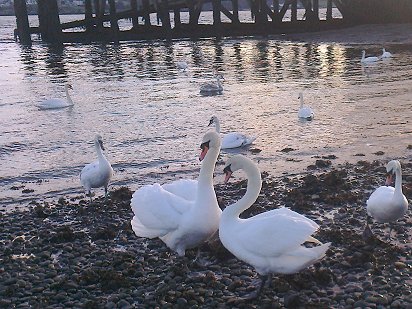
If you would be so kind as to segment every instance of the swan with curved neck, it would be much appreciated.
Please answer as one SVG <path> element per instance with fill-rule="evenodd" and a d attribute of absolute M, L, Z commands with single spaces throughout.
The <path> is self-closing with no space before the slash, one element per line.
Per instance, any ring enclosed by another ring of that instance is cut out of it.
<path fill-rule="evenodd" d="M 391 58 L 392 56 L 393 55 L 389 52 L 385 50 L 385 47 L 384 49 L 383 47 L 382 52 L 381 58 L 385 59 L 386 58 Z"/>
<path fill-rule="evenodd" d="M 74 105 L 69 93 L 68 89 L 73 89 L 71 85 L 72 84 L 67 84 L 66 83 L 65 88 L 66 99 L 54 98 L 46 100 L 40 103 L 38 106 L 39 109 L 55 109 L 67 107 L 72 106 Z"/>
<path fill-rule="evenodd" d="M 362 52 L 361 64 L 362 63 L 372 63 L 380 60 L 379 59 L 379 58 L 375 56 L 373 56 L 365 57 L 366 53 L 364 49 Z"/>
<path fill-rule="evenodd" d="M 151 238 L 159 237 L 168 247 L 180 256 L 184 256 L 186 249 L 196 247 L 210 238 L 218 229 L 221 212 L 217 202 L 213 184 L 213 173 L 220 150 L 221 143 L 219 135 L 213 130 L 204 135 L 201 145 L 202 150 L 199 158 L 202 162 L 199 176 L 197 180 L 178 180 L 169 184 L 162 185 L 156 184 L 142 186 L 133 195 L 131 203 L 134 216 L 131 222 L 133 230 L 137 236 Z"/>
<path fill-rule="evenodd" d="M 402 191 L 402 178 L 401 165 L 398 160 L 391 160 L 386 167 L 387 174 L 386 185 L 378 188 L 373 192 L 367 201 L 367 205 L 366 209 L 369 216 L 381 223 L 391 223 L 403 217 L 408 209 L 408 202 Z M 395 187 L 389 186 L 392 182 L 394 174 L 395 176 Z M 371 236 L 371 232 L 367 221 L 366 230 Z M 389 233 L 389 239 L 391 235 L 392 226 Z"/>
<path fill-rule="evenodd" d="M 298 113 L 298 117 L 309 121 L 313 119 L 314 117 L 314 113 L 311 107 L 305 106 L 304 105 L 303 97 L 303 93 L 299 93 L 300 105 L 300 107 Z"/>
<path fill-rule="evenodd" d="M 233 204 L 228 206 L 223 210 L 219 227 L 219 234 L 222 244 L 233 254 L 238 258 L 254 267 L 262 279 L 260 287 L 247 298 L 254 298 L 258 296 L 269 274 L 277 273 L 290 274 L 298 272 L 323 258 L 331 243 L 323 244 L 311 235 L 320 228 L 315 222 L 297 213 L 286 208 L 274 209 L 246 219 L 239 218 L 240 214 L 251 206 L 256 200 L 260 192 L 262 183 L 259 169 L 251 160 L 241 155 L 235 155 L 228 160 L 224 169 L 226 183 L 233 172 L 241 169 L 246 173 L 248 181 L 246 193 L 242 198 Z M 304 247 L 303 242 L 313 242 L 320 245 L 310 248 Z"/>
<path fill-rule="evenodd" d="M 219 74 L 216 74 L 215 77 L 216 81 L 212 82 L 208 82 L 201 85 L 200 89 L 200 93 L 204 95 L 208 95 L 221 94 L 223 90 L 223 86 L 222 85 L 221 80 L 224 80 L 223 76 Z"/>
<path fill-rule="evenodd" d="M 241 147 L 249 145 L 253 143 L 256 138 L 256 137 L 252 136 L 250 137 L 238 132 L 232 132 L 230 133 L 224 134 L 222 138 L 222 144 L 221 148 L 224 149 L 228 149 Z M 220 122 L 217 116 L 212 116 L 209 122 L 208 126 L 215 125 L 215 128 L 216 132 L 220 134 Z"/>
<path fill-rule="evenodd" d="M 94 188 L 104 187 L 105 191 L 105 198 L 107 198 L 108 190 L 108 185 L 113 174 L 113 170 L 110 163 L 106 158 L 103 153 L 105 149 L 103 145 L 103 141 L 101 135 L 95 135 L 94 143 L 98 159 L 97 161 L 87 164 L 82 170 L 80 174 L 80 181 L 85 190 L 90 196 L 90 202 L 92 202 L 91 189 Z"/>

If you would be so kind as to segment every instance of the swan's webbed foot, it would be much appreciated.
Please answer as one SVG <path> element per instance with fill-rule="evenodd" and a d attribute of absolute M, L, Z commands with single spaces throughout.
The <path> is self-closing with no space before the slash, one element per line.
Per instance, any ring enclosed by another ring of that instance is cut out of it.
<path fill-rule="evenodd" d="M 375 238 L 375 236 L 372 231 L 368 223 L 368 221 L 365 226 L 365 228 L 362 234 L 362 238 L 366 241 L 369 241 Z"/>
<path fill-rule="evenodd" d="M 271 275 L 259 275 L 260 281 L 254 291 L 242 297 L 241 299 L 246 301 L 250 301 L 258 298 L 262 291 L 264 287 L 272 285 L 271 284 Z"/>

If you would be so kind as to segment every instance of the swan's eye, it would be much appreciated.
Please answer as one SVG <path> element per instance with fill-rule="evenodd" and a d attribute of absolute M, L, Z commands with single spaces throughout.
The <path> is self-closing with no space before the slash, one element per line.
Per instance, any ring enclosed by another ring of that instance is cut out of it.
<path fill-rule="evenodd" d="M 200 147 L 203 151 L 205 148 L 210 148 L 209 145 L 210 141 L 208 141 L 203 143 L 200 145 Z"/>
<path fill-rule="evenodd" d="M 230 164 L 226 166 L 223 171 L 225 174 L 230 173 L 232 173 L 231 166 L 231 164 Z"/>

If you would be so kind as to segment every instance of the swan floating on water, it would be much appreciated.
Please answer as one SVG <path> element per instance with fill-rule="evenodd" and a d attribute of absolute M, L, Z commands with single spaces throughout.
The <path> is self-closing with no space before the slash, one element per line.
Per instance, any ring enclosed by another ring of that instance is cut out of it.
<path fill-rule="evenodd" d="M 366 53 L 364 49 L 362 52 L 361 64 L 362 63 L 371 63 L 379 61 L 379 58 L 375 56 L 364 57 Z"/>
<path fill-rule="evenodd" d="M 105 150 L 103 143 L 102 137 L 100 135 L 96 135 L 94 141 L 96 151 L 98 158 L 98 160 L 88 164 L 83 168 L 80 174 L 80 180 L 82 185 L 90 197 L 90 202 L 92 201 L 91 188 L 95 188 L 104 187 L 105 191 L 105 198 L 107 198 L 108 190 L 108 185 L 113 174 L 113 170 L 109 162 L 104 155 L 102 151 Z"/>
<path fill-rule="evenodd" d="M 240 214 L 251 206 L 256 200 L 260 192 L 262 184 L 260 172 L 256 164 L 249 159 L 241 155 L 235 155 L 228 160 L 224 169 L 226 183 L 234 171 L 242 170 L 246 173 L 248 181 L 246 193 L 241 199 L 223 210 L 219 227 L 219 234 L 222 244 L 239 259 L 253 266 L 262 279 L 260 286 L 247 298 L 254 298 L 258 296 L 268 276 L 273 273 L 288 274 L 293 274 L 313 264 L 323 258 L 331 243 L 323 244 L 312 236 L 319 228 L 318 224 L 302 215 L 283 207 L 271 210 L 246 219 L 239 218 Z M 320 245 L 310 248 L 302 245 L 306 242 L 312 242 Z"/>
<path fill-rule="evenodd" d="M 402 191 L 402 178 L 401 165 L 398 160 L 392 160 L 386 165 L 387 174 L 386 185 L 378 187 L 371 195 L 367 201 L 367 206 L 366 208 L 368 215 L 380 223 L 391 223 L 403 217 L 408 209 L 408 202 Z M 373 235 L 367 222 L 365 230 L 366 235 Z M 389 186 L 393 181 L 393 176 L 395 173 L 395 187 Z M 390 226 L 389 239 L 391 236 L 392 226 Z"/>
<path fill-rule="evenodd" d="M 200 94 L 206 95 L 210 95 L 221 94 L 223 91 L 223 87 L 221 81 L 222 80 L 224 80 L 223 76 L 220 74 L 216 74 L 215 77 L 216 81 L 213 81 L 207 82 L 201 85 L 200 90 Z"/>
<path fill-rule="evenodd" d="M 382 49 L 382 54 L 380 58 L 384 58 L 383 59 L 387 58 L 391 58 L 392 56 L 393 55 L 389 52 L 385 50 L 385 48 Z"/>
<path fill-rule="evenodd" d="M 158 184 L 146 185 L 138 189 L 133 195 L 131 205 L 134 215 L 131 221 L 132 228 L 137 236 L 151 238 L 159 237 L 168 247 L 180 256 L 184 256 L 186 249 L 196 247 L 210 238 L 218 229 L 221 211 L 218 205 L 213 183 L 213 173 L 220 150 L 221 143 L 219 135 L 213 130 L 204 135 L 201 145 L 202 150 L 199 158 L 202 162 L 199 176 L 197 180 L 179 180 L 163 185 Z"/>
<path fill-rule="evenodd" d="M 177 61 L 176 64 L 177 68 L 182 71 L 186 71 L 188 67 L 188 63 L 184 60 L 179 60 L 181 61 Z"/>
<path fill-rule="evenodd" d="M 73 89 L 71 84 L 66 84 L 65 87 L 66 99 L 54 98 L 43 101 L 37 105 L 38 108 L 42 110 L 51 109 L 56 109 L 68 107 L 73 106 L 73 102 L 71 98 L 68 90 L 70 89 L 72 90 Z"/>
<path fill-rule="evenodd" d="M 314 118 L 314 113 L 311 107 L 305 106 L 304 105 L 303 97 L 303 93 L 299 93 L 300 105 L 300 107 L 298 113 L 298 117 L 302 119 L 311 120 Z"/>
<path fill-rule="evenodd" d="M 232 132 L 223 135 L 221 148 L 224 149 L 228 149 L 242 147 L 248 145 L 249 145 L 257 138 L 255 137 L 249 137 L 244 134 L 237 132 Z M 219 119 L 215 116 L 212 116 L 209 122 L 208 126 L 215 125 L 215 128 L 216 132 L 220 134 L 220 123 Z"/>

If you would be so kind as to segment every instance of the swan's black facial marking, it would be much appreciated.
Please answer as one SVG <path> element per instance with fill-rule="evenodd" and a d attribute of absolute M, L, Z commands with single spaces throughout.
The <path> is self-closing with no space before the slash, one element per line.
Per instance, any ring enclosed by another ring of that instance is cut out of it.
<path fill-rule="evenodd" d="M 204 142 L 200 145 L 200 149 L 203 151 L 204 151 L 206 147 L 208 149 L 210 148 L 209 143 L 210 145 L 210 140 L 206 142 Z"/>
<path fill-rule="evenodd" d="M 230 164 L 226 166 L 223 171 L 225 174 L 230 173 L 232 173 L 231 166 L 231 164 Z"/>
<path fill-rule="evenodd" d="M 214 119 L 212 117 L 209 122 L 208 126 L 210 126 L 214 123 Z"/>
<path fill-rule="evenodd" d="M 105 150 L 104 146 L 103 145 L 103 141 L 99 139 L 98 141 L 101 149 L 104 150 Z"/>

